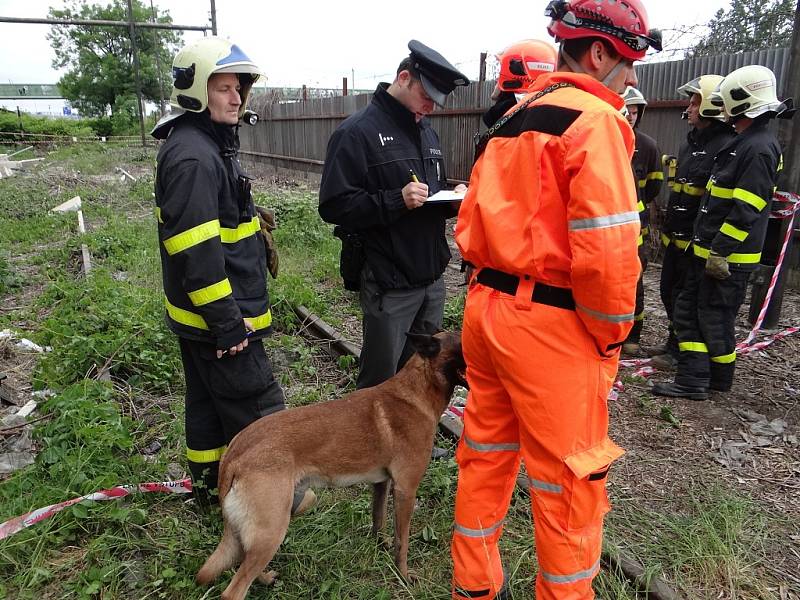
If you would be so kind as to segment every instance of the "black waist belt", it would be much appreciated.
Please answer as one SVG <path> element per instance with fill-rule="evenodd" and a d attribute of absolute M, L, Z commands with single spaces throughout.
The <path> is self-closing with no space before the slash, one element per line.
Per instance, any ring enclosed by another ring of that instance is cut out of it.
<path fill-rule="evenodd" d="M 532 294 L 531 301 L 568 310 L 575 310 L 575 304 L 571 289 L 551 286 L 540 282 L 535 282 Z M 519 277 L 504 272 L 489 268 L 483 268 L 478 272 L 477 281 L 484 285 L 513 296 L 516 294 L 519 283 Z"/>

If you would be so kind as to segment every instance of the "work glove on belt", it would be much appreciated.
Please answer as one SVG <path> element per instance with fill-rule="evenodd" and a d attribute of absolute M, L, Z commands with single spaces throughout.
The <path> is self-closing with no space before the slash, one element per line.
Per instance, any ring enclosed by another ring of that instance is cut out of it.
<path fill-rule="evenodd" d="M 256 205 L 256 210 L 258 214 L 260 226 L 260 231 L 264 242 L 266 253 L 266 266 L 273 279 L 277 278 L 279 269 L 279 260 L 277 251 L 272 232 L 276 227 L 275 215 L 273 211 Z"/>
<path fill-rule="evenodd" d="M 716 279 L 721 280 L 727 279 L 730 275 L 729 266 L 726 257 L 721 256 L 713 252 L 711 252 L 707 260 L 705 270 L 707 275 Z"/>

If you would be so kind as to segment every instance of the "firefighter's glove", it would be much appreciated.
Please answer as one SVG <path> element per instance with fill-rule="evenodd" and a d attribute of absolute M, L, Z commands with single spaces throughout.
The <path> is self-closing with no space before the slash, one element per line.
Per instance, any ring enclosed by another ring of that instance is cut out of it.
<path fill-rule="evenodd" d="M 707 275 L 716 279 L 721 280 L 727 279 L 730 275 L 730 272 L 728 262 L 726 258 L 715 253 L 711 252 L 707 260 L 705 270 Z"/>
<path fill-rule="evenodd" d="M 279 269 L 279 260 L 277 251 L 272 232 L 276 227 L 275 215 L 273 211 L 262 207 L 256 206 L 256 210 L 258 214 L 260 226 L 260 232 L 265 245 L 266 255 L 266 265 L 269 272 L 273 278 L 277 278 Z"/>

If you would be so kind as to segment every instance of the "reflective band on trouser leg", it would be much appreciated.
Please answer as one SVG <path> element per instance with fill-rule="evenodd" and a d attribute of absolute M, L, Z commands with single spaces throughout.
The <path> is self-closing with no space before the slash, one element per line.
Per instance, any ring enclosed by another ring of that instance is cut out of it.
<path fill-rule="evenodd" d="M 721 356 L 712 356 L 710 359 L 712 362 L 720 364 L 728 364 L 736 362 L 736 353 L 735 351 L 729 354 Z"/>
<path fill-rule="evenodd" d="M 188 460 L 197 463 L 209 463 L 219 461 L 223 455 L 227 448 L 227 446 L 222 446 L 217 448 L 206 450 L 194 450 L 187 447 L 186 454 Z"/>
<path fill-rule="evenodd" d="M 458 486 L 455 505 L 455 521 L 451 549 L 454 566 L 451 598 L 458 600 L 473 598 L 492 600 L 503 586 L 504 576 L 498 545 L 520 464 L 519 425 L 506 392 L 494 372 L 492 362 L 487 360 L 479 315 L 485 310 L 493 290 L 483 286 L 476 286 L 468 291 L 469 299 L 465 313 L 462 340 L 465 358 L 469 364 L 468 374 L 470 393 L 464 417 L 464 431 L 456 453 L 459 469 Z"/>

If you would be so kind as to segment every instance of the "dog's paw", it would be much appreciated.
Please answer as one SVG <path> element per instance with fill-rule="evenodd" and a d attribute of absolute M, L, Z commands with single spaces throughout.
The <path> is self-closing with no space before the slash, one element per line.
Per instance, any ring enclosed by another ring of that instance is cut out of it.
<path fill-rule="evenodd" d="M 261 583 L 268 586 L 273 584 L 278 577 L 278 573 L 273 570 L 265 571 L 258 575 L 256 579 Z"/>
<path fill-rule="evenodd" d="M 407 584 L 412 585 L 416 583 L 419 579 L 419 577 L 414 570 L 409 570 L 403 575 L 402 575 Z"/>

